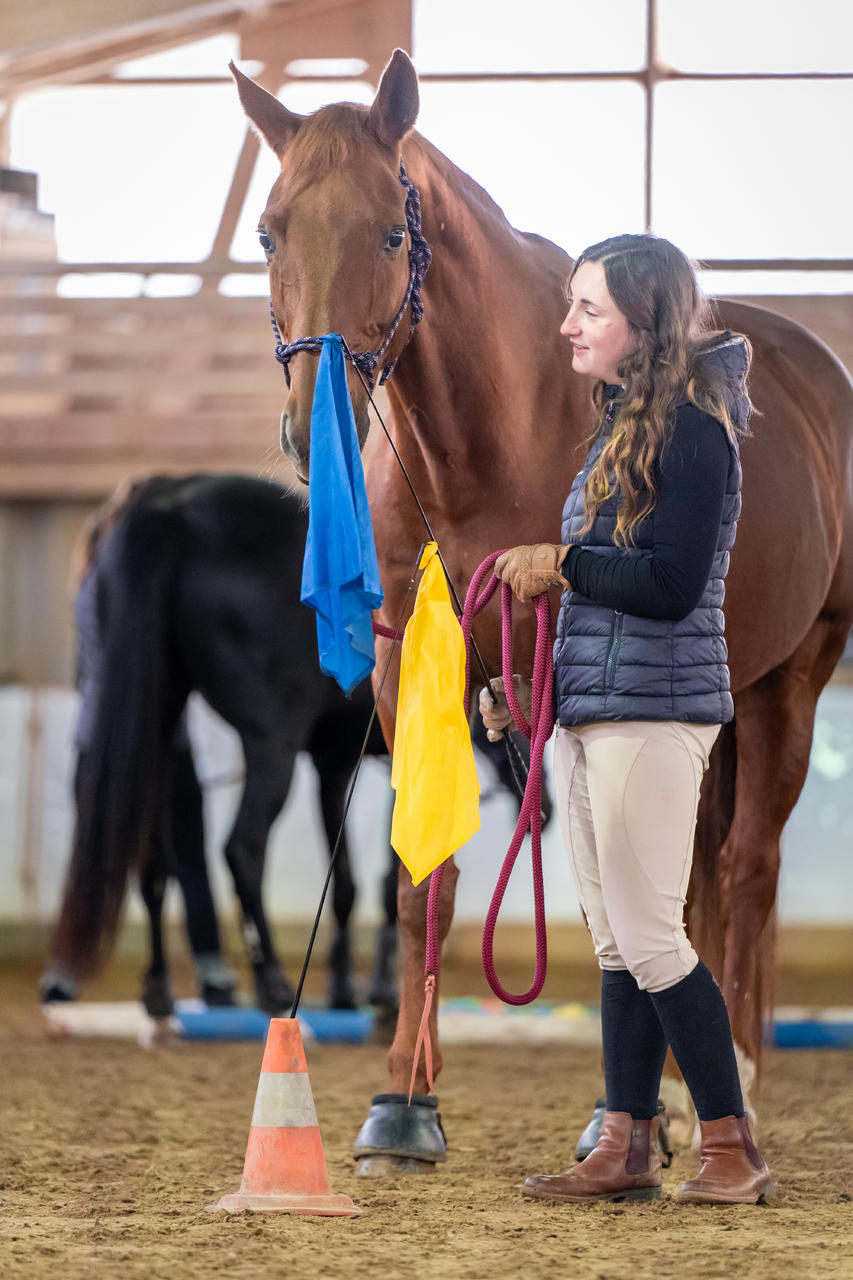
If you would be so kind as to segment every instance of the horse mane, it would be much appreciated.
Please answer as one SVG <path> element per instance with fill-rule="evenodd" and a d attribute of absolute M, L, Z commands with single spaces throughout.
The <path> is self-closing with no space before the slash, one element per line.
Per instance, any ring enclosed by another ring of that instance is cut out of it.
<path fill-rule="evenodd" d="M 305 185 L 352 158 L 364 145 L 367 140 L 378 141 L 367 125 L 368 107 L 353 103 L 342 102 L 328 105 L 305 117 L 286 152 L 284 168 L 289 182 L 297 186 Z"/>

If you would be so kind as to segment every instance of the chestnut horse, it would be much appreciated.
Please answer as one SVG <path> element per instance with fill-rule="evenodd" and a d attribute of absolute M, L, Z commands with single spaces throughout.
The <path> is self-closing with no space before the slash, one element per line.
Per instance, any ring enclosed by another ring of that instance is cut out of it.
<path fill-rule="evenodd" d="M 272 308 L 283 343 L 335 331 L 357 352 L 380 351 L 406 295 L 409 272 L 407 223 L 400 162 L 420 192 L 424 234 L 434 256 L 423 288 L 424 320 L 413 333 L 413 310 L 407 310 L 379 364 L 400 360 L 387 386 L 393 415 L 392 437 L 434 530 L 452 579 L 460 593 L 489 551 L 558 538 L 561 509 L 590 431 L 590 383 L 571 371 L 568 351 L 558 332 L 565 308 L 561 289 L 572 260 L 543 237 L 517 232 L 485 191 L 415 131 L 419 81 L 407 55 L 394 52 L 370 109 L 340 102 L 302 118 L 234 69 L 243 109 L 282 163 L 260 222 L 261 242 L 269 260 Z M 743 513 L 731 561 L 725 609 L 736 719 L 719 736 L 703 791 L 688 919 L 694 943 L 721 983 L 746 1074 L 755 1073 L 770 1000 L 780 835 L 806 778 L 817 698 L 842 653 L 853 614 L 853 382 L 822 342 L 794 323 L 761 308 L 720 302 L 719 324 L 750 336 L 755 356 L 751 389 L 758 412 L 743 447 Z M 379 621 L 392 627 L 401 612 L 424 528 L 392 449 L 382 444 L 370 461 L 368 486 L 385 598 Z M 407 1092 L 422 1005 L 427 884 L 415 887 L 402 869 L 397 896 L 403 948 L 402 1000 L 389 1060 L 391 1089 Z M 302 349 L 292 357 L 280 442 L 302 479 L 307 479 L 316 355 Z M 481 614 L 474 635 L 490 672 L 500 671 L 500 628 L 496 603 Z M 368 429 L 368 398 L 355 368 L 347 371 L 361 443 Z M 533 610 L 517 624 L 516 668 L 531 670 Z M 450 864 L 442 882 L 440 937 L 450 928 L 457 868 Z M 388 744 L 393 744 L 396 688 L 387 681 L 379 713 Z M 441 1068 L 434 1003 L 431 1030 L 436 1072 Z M 414 1140 L 407 1154 L 442 1159 Z M 382 668 L 389 641 L 377 641 L 377 667 Z M 428 1087 L 421 1064 L 415 1089 Z"/>

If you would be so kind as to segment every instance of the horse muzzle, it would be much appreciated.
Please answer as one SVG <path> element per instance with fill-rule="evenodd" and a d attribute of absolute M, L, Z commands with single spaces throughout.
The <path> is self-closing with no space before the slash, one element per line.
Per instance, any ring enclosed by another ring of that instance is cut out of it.
<path fill-rule="evenodd" d="M 280 419 L 279 438 L 282 452 L 292 463 L 300 482 L 307 485 L 309 474 L 310 444 L 310 412 L 306 421 L 291 396 L 282 411 Z M 363 450 L 369 430 L 369 416 L 366 402 L 354 405 L 354 414 L 359 450 Z"/>
<path fill-rule="evenodd" d="M 281 451 L 292 463 L 298 479 L 304 485 L 308 485 L 309 467 L 309 432 L 303 435 L 304 445 L 298 445 L 294 440 L 293 424 L 286 405 L 280 416 L 279 438 Z"/>

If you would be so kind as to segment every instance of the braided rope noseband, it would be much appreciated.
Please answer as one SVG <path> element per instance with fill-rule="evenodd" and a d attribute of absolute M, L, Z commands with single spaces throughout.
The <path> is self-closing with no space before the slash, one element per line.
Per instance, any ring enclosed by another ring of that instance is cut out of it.
<path fill-rule="evenodd" d="M 431 262 L 431 249 L 422 232 L 420 199 L 417 187 L 408 178 L 404 164 L 401 158 L 399 179 L 406 191 L 405 213 L 411 244 L 408 253 L 410 269 L 408 283 L 403 301 L 380 348 L 375 352 L 351 352 L 345 343 L 344 352 L 372 388 L 375 381 L 376 369 L 391 342 L 408 307 L 411 306 L 410 330 L 404 346 L 408 344 L 424 313 L 421 288 Z M 283 343 L 270 301 L 270 317 L 276 341 L 275 357 L 283 366 L 288 387 L 290 383 L 289 361 L 299 351 L 319 351 L 323 345 L 320 337 L 302 337 L 288 344 Z M 397 359 L 384 364 L 379 381 L 381 386 L 393 373 Z"/>

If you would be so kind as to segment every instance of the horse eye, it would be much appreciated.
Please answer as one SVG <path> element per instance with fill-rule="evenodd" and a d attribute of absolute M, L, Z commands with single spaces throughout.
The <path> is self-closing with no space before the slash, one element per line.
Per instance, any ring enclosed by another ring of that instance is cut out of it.
<path fill-rule="evenodd" d="M 389 235 L 385 245 L 386 249 L 393 250 L 399 249 L 403 243 L 405 236 L 404 230 L 396 227 Z"/>
<path fill-rule="evenodd" d="M 265 254 L 271 254 L 274 250 L 274 246 L 272 241 L 265 231 L 261 230 L 259 233 L 259 240 L 261 247 Z"/>

